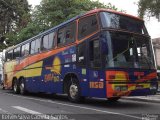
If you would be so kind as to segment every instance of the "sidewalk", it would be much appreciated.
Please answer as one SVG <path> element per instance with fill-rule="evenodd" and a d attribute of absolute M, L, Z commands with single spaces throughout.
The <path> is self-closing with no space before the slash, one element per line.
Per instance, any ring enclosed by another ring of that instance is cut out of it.
<path fill-rule="evenodd" d="M 125 99 L 132 100 L 139 101 L 152 102 L 150 101 L 155 102 L 159 102 L 160 104 L 160 93 L 155 94 L 157 95 L 143 96 L 139 96 L 135 97 L 137 96 L 131 97 L 124 97 L 121 99 Z"/>

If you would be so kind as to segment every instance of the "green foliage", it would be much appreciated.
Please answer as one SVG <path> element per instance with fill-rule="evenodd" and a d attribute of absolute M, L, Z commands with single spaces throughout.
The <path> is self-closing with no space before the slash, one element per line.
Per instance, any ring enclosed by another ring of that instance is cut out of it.
<path fill-rule="evenodd" d="M 11 41 L 11 46 L 12 44 L 12 43 L 16 43 L 17 37 L 16 38 L 16 33 L 20 31 L 27 26 L 28 22 L 31 20 L 30 17 L 30 7 L 27 0 L 0 0 L 0 37 L 3 36 L 9 36 L 9 41 Z M 1 50 L 5 48 L 4 45 L 0 45 L 0 48 Z"/>
<path fill-rule="evenodd" d="M 97 8 L 106 8 L 110 9 L 117 10 L 117 8 L 109 3 L 108 5 L 103 4 L 98 1 L 84 0 L 42 0 L 41 4 L 35 7 L 36 8 L 32 11 L 31 20 L 27 25 L 25 28 L 21 29 L 21 31 L 17 32 L 13 32 L 9 34 L 7 34 L 8 39 L 9 37 L 10 45 L 13 45 L 23 41 L 34 36 L 35 35 L 39 34 L 39 33 L 44 31 L 61 23 L 67 20 L 80 14 L 82 14 L 90 10 Z M 24 15 L 23 17 L 25 17 Z"/>
<path fill-rule="evenodd" d="M 7 33 L 14 31 L 18 31 L 23 28 L 26 27 L 27 24 L 30 19 L 29 10 L 30 12 L 29 6 L 27 0 L 0 0 L 0 34 L 1 36 Z"/>
<path fill-rule="evenodd" d="M 143 18 L 144 15 L 147 15 L 149 17 L 154 16 L 158 19 L 160 16 L 160 0 L 140 0 L 138 3 L 139 11 L 138 9 L 139 16 Z"/>
<path fill-rule="evenodd" d="M 160 66 L 157 66 L 157 69 L 160 70 Z"/>

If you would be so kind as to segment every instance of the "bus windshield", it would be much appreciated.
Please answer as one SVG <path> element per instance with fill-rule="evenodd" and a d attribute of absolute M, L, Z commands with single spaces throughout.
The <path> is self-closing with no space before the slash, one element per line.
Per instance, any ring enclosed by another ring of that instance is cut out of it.
<path fill-rule="evenodd" d="M 149 69 L 153 69 L 154 67 L 154 61 L 151 44 L 150 39 L 147 37 L 142 36 L 138 35 L 134 35 L 129 33 L 119 32 L 107 32 L 107 31 L 103 33 L 106 35 L 106 39 L 103 39 L 105 44 L 102 44 L 106 47 L 102 47 L 103 49 L 103 51 L 107 51 L 106 54 L 105 60 L 106 62 L 106 68 L 114 67 L 123 68 L 136 68 Z M 107 50 L 104 50 L 105 49 Z"/>
<path fill-rule="evenodd" d="M 143 21 L 134 19 L 126 16 L 116 14 L 107 12 L 101 12 L 100 15 L 101 22 L 102 26 L 102 28 L 108 28 L 119 29 L 128 31 L 137 33 L 142 34 L 148 35 L 148 33 L 146 29 Z"/>

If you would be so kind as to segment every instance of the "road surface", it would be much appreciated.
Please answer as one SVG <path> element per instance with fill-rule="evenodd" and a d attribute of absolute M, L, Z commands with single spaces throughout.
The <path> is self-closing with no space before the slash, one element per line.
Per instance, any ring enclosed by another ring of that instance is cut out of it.
<path fill-rule="evenodd" d="M 115 103 L 111 103 L 104 99 L 86 99 L 85 102 L 80 104 L 74 103 L 69 102 L 66 96 L 62 95 L 57 95 L 55 96 L 43 94 L 30 94 L 23 96 L 14 94 L 12 91 L 8 90 L 0 90 L 0 118 L 1 120 L 20 119 L 25 120 L 36 119 L 41 120 L 45 119 L 56 120 L 152 120 L 152 119 L 156 120 L 160 120 L 160 103 L 152 101 L 153 100 L 146 101 L 127 99 L 122 99 Z M 149 118 L 151 119 L 146 119 Z"/>

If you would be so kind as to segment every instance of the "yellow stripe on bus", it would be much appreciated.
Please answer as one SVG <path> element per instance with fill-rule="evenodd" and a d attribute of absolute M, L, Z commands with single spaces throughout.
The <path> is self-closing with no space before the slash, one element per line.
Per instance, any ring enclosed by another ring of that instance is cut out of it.
<path fill-rule="evenodd" d="M 15 76 L 18 78 L 22 76 L 27 77 L 32 77 L 41 76 L 42 70 L 43 61 L 40 61 L 40 62 L 33 64 L 25 68 L 25 70 L 22 70 L 16 73 Z"/>

